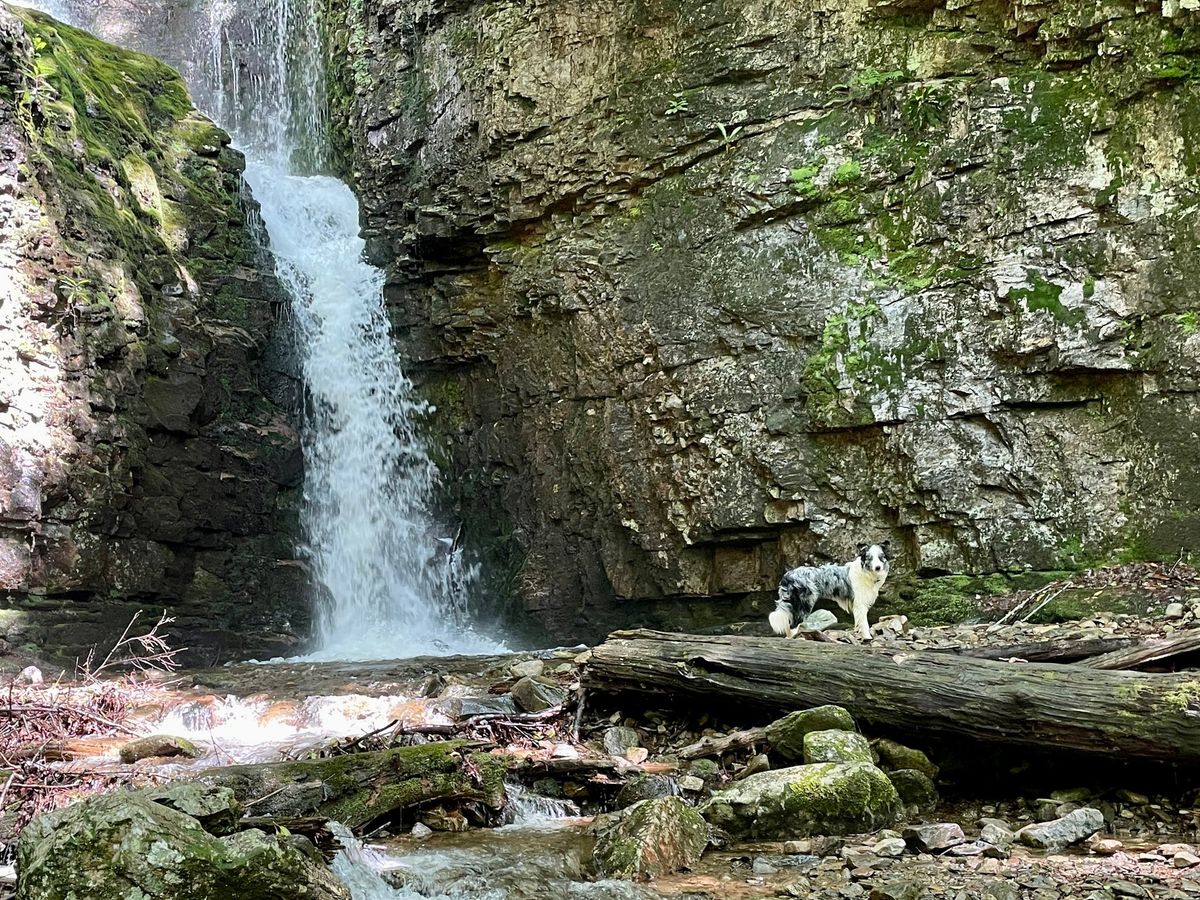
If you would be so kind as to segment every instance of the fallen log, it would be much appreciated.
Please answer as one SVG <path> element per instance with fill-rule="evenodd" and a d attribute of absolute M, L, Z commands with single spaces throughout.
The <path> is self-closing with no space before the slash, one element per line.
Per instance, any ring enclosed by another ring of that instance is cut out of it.
<path fill-rule="evenodd" d="M 1092 638 L 1088 639 L 1058 639 L 995 647 L 961 647 L 944 650 L 935 648 L 935 652 L 944 652 L 975 659 L 998 660 L 1019 659 L 1029 663 L 1040 662 L 1069 663 L 1132 647 L 1137 642 L 1132 638 Z"/>
<path fill-rule="evenodd" d="M 1200 629 L 1175 637 L 1150 640 L 1122 649 L 1117 649 L 1084 661 L 1080 665 L 1087 668 L 1112 671 L 1134 669 L 1163 662 L 1186 655 L 1200 652 Z"/>
<path fill-rule="evenodd" d="M 470 750 L 466 742 L 446 741 L 379 751 L 346 754 L 332 757 L 212 768 L 199 773 L 196 780 L 206 784 L 231 788 L 247 815 L 276 818 L 316 816 L 336 820 L 355 830 L 398 811 L 436 801 L 451 800 L 479 801 L 496 810 L 504 803 L 504 776 L 510 761 L 506 758 Z"/>
<path fill-rule="evenodd" d="M 722 701 L 782 712 L 832 703 L 846 708 L 863 724 L 917 736 L 965 737 L 1043 749 L 1051 748 L 1200 765 L 1200 679 L 1189 676 L 1106 671 L 1074 666 L 1046 664 L 1015 665 L 933 652 L 884 652 L 850 645 L 725 636 L 697 636 L 646 631 L 617 632 L 594 650 L 582 678 L 587 691 L 653 693 L 696 698 L 701 707 Z"/>

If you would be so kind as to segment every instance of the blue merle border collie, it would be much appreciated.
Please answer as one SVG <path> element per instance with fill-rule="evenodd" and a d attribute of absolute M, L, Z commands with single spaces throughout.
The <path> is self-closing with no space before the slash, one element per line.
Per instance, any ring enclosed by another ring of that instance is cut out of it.
<path fill-rule="evenodd" d="M 856 630 L 864 641 L 872 639 L 867 613 L 874 604 L 889 572 L 889 540 L 879 544 L 858 544 L 858 556 L 848 563 L 797 567 L 785 573 L 779 585 L 776 609 L 768 617 L 771 628 L 776 634 L 791 638 L 801 633 L 800 623 L 811 613 L 819 600 L 833 600 L 845 611 L 852 613 Z"/>

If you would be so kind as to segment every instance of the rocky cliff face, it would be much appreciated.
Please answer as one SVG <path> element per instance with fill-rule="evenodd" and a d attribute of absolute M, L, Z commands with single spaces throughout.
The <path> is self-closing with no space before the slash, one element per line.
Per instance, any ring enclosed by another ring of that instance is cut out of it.
<path fill-rule="evenodd" d="M 245 225 L 248 200 L 240 195 L 240 155 L 229 148 L 227 136 L 194 111 L 180 77 L 154 59 L 114 48 L 49 18 L 0 4 L 0 585 L 4 639 L 74 655 L 117 637 L 136 609 L 171 612 L 194 661 L 285 650 L 306 627 L 305 579 L 292 556 L 301 465 L 297 437 L 283 412 L 294 392 L 267 352 L 280 297 Z"/>
<path fill-rule="evenodd" d="M 688 624 L 763 604 L 787 564 L 845 557 L 856 540 L 892 535 L 901 545 L 896 575 L 979 574 L 1072 567 L 1103 557 L 1173 555 L 1200 540 L 1200 395 L 1197 196 L 1200 132 L 1200 18 L 1191 2 L 995 2 L 991 0 L 601 0 L 583 5 L 565 0 L 327 0 L 334 107 L 345 159 L 361 190 L 374 257 L 390 266 L 389 292 L 403 350 L 439 409 L 432 425 L 444 443 L 453 494 L 508 589 L 564 638 L 639 619 Z"/>

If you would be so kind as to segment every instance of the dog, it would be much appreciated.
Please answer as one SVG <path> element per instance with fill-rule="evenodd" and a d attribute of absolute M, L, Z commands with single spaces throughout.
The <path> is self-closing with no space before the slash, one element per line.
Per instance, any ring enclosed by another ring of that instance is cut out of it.
<path fill-rule="evenodd" d="M 867 613 L 874 604 L 890 570 L 888 555 L 891 542 L 885 541 L 881 544 L 858 544 L 858 557 L 847 563 L 797 567 L 785 573 L 779 585 L 776 609 L 767 617 L 774 633 L 786 637 L 795 637 L 801 632 L 800 623 L 809 615 L 819 600 L 831 600 L 853 615 L 855 628 L 864 642 L 872 639 Z"/>

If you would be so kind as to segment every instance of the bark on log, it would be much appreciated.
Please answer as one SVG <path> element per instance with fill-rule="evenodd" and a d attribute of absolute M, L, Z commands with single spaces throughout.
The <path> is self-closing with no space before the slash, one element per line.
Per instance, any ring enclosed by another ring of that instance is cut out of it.
<path fill-rule="evenodd" d="M 720 700 L 786 711 L 833 703 L 847 708 L 861 723 L 921 737 L 968 737 L 1023 746 L 1111 754 L 1200 765 L 1200 681 L 1197 677 L 1104 671 L 1074 666 L 1047 664 L 1016 665 L 930 652 L 891 652 L 849 645 L 724 636 L 697 636 L 646 631 L 618 632 L 594 649 L 583 680 L 588 691 L 665 693 L 674 697 L 692 696 L 701 707 Z"/>
<path fill-rule="evenodd" d="M 935 652 L 951 653 L 957 656 L 976 659 L 999 660 L 1019 659 L 1029 663 L 1040 662 L 1069 663 L 1083 660 L 1134 646 L 1136 642 L 1133 638 L 1094 638 L 1090 639 L 1059 639 L 996 647 L 954 648 L 945 650 L 934 648 Z"/>
<path fill-rule="evenodd" d="M 1129 670 L 1159 663 L 1182 656 L 1200 652 L 1200 630 L 1175 637 L 1146 641 L 1125 649 L 1119 649 L 1084 661 L 1079 665 L 1089 668 L 1103 670 Z"/>
<path fill-rule="evenodd" d="M 230 788 L 248 815 L 272 817 L 298 817 L 319 816 L 338 821 L 354 829 L 399 810 L 438 800 L 474 800 L 498 809 L 504 802 L 504 776 L 510 760 L 483 753 L 471 753 L 464 742 L 447 741 L 381 751 L 347 754 L 328 758 L 241 765 L 208 769 L 196 776 L 200 782 Z"/>

